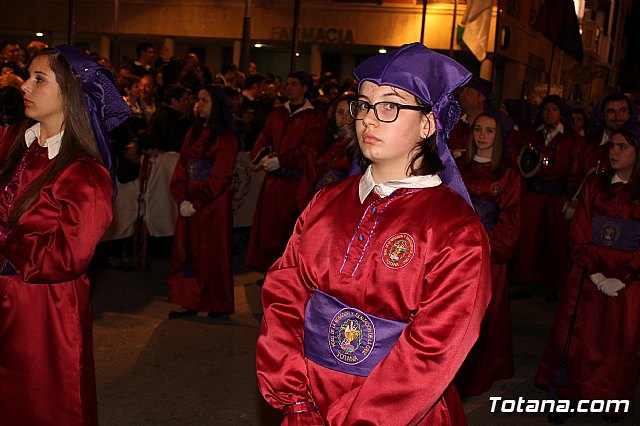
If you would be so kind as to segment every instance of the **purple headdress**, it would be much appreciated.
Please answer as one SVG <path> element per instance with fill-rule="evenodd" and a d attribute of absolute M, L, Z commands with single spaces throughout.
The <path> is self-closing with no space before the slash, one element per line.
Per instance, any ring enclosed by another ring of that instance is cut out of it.
<path fill-rule="evenodd" d="M 55 49 L 60 52 L 70 65 L 74 73 L 81 83 L 83 100 L 88 112 L 101 157 L 110 174 L 115 187 L 115 166 L 112 159 L 111 150 L 111 143 L 107 133 L 125 121 L 132 112 L 117 89 L 113 75 L 108 69 L 100 65 L 85 54 L 79 48 L 68 45 L 59 45 Z"/>
<path fill-rule="evenodd" d="M 431 106 L 436 122 L 437 151 L 445 168 L 439 175 L 443 182 L 472 205 L 470 198 L 447 144 L 450 132 L 457 122 L 460 114 L 460 108 L 452 92 L 457 88 L 463 85 L 471 78 L 472 74 L 453 59 L 430 50 L 419 42 L 402 46 L 385 54 L 372 57 L 366 60 L 353 70 L 360 87 L 363 81 L 370 81 L 378 85 L 388 85 L 405 90 Z"/>

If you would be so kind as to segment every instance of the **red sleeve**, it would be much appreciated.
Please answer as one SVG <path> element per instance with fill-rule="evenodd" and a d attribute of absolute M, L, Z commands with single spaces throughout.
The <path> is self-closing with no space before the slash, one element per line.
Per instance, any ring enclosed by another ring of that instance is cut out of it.
<path fill-rule="evenodd" d="M 277 114 L 275 109 L 269 115 L 258 137 L 250 154 L 250 159 L 253 161 L 259 153 L 261 149 L 267 146 L 273 146 L 273 140 L 272 140 L 274 121 L 278 119 Z"/>
<path fill-rule="evenodd" d="M 4 241 L 0 241 L 0 253 L 6 257 L 25 282 L 49 284 L 65 282 L 75 279 L 86 272 L 96 246 L 112 219 L 112 206 L 111 202 L 113 187 L 107 170 L 96 162 L 91 160 L 81 160 L 70 165 L 60 173 L 53 184 L 45 186 L 36 200 L 20 218 L 17 224 Z"/>
<path fill-rule="evenodd" d="M 189 142 L 191 138 L 191 134 L 192 130 L 190 129 L 185 139 L 185 142 L 181 149 L 180 155 L 170 182 L 170 190 L 174 199 L 178 205 L 183 201 L 187 199 L 188 183 L 187 167 Z"/>
<path fill-rule="evenodd" d="M 284 152 L 279 152 L 278 156 L 281 167 L 294 167 L 300 163 L 301 158 L 305 164 L 309 155 L 316 156 L 324 142 L 325 134 L 325 123 L 321 113 L 316 110 L 309 110 L 305 119 L 305 124 L 302 136 L 302 142 L 296 145 L 295 149 Z M 302 111 L 301 114 L 306 112 Z"/>
<path fill-rule="evenodd" d="M 522 191 L 522 179 L 519 173 L 513 168 L 510 168 L 505 171 L 505 175 L 503 179 L 504 187 L 502 192 L 498 200 L 500 211 L 497 224 L 488 232 L 491 245 L 492 258 L 495 262 L 502 263 L 507 262 L 514 254 L 516 248 L 520 230 L 520 210 Z"/>
<path fill-rule="evenodd" d="M 592 242 L 592 209 L 594 192 L 593 190 L 599 176 L 592 176 L 584 188 L 577 204 L 571 224 L 569 235 L 573 262 L 581 267 L 586 267 L 590 273 L 602 272 L 598 270 L 598 257 L 597 252 Z"/>
<path fill-rule="evenodd" d="M 225 192 L 231 183 L 236 162 L 237 152 L 237 142 L 236 137 L 230 133 L 229 134 L 218 136 L 216 143 L 218 146 L 214 166 L 207 182 L 198 193 L 194 194 L 194 205 L 205 205 L 211 202 Z"/>
<path fill-rule="evenodd" d="M 482 319 L 490 298 L 491 287 L 489 242 L 481 224 L 476 217 L 469 219 L 451 234 L 443 248 L 433 256 L 433 260 L 427 267 L 424 289 L 418 311 L 388 355 L 375 367 L 362 385 L 354 389 L 331 404 L 327 420 L 329 424 L 346 425 L 366 424 L 366 419 L 376 419 L 382 424 L 415 424 L 423 418 L 442 396 L 477 339 Z"/>
<path fill-rule="evenodd" d="M 259 389 L 268 403 L 279 410 L 286 405 L 313 401 L 308 381 L 306 365 L 303 353 L 303 330 L 305 306 L 313 291 L 311 284 L 303 280 L 299 268 L 299 243 L 309 206 L 297 220 L 292 236 L 283 255 L 269 270 L 262 292 L 262 299 L 264 314 L 256 347 L 256 364 Z M 317 411 L 297 414 L 291 414 L 283 418 L 283 424 L 323 425 L 323 421 Z M 308 205 L 313 205 L 318 195 Z"/>

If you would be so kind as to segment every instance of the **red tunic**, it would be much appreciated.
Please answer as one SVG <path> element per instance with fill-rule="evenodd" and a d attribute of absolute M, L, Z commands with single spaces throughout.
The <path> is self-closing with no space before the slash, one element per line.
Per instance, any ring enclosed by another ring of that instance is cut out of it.
<path fill-rule="evenodd" d="M 237 152 L 237 143 L 235 135 L 229 130 L 225 130 L 207 147 L 211 132 L 207 127 L 197 136 L 193 135 L 193 129 L 188 133 L 172 178 L 170 187 L 173 196 L 178 204 L 185 200 L 192 202 L 196 211 L 194 215 L 188 218 L 179 216 L 174 236 L 168 295 L 169 302 L 177 304 L 191 310 L 231 314 L 234 310 L 234 302 L 232 264 L 232 188 L 231 184 Z M 199 164 L 196 160 L 211 160 L 214 166 L 201 177 L 194 169 Z"/>
<path fill-rule="evenodd" d="M 452 380 L 478 336 L 481 320 L 490 298 L 490 257 L 488 240 L 478 218 L 464 201 L 444 185 L 421 189 L 398 189 L 389 197 L 381 198 L 373 191 L 361 205 L 358 195 L 359 175 L 320 190 L 300 217 L 284 254 L 269 271 L 262 292 L 264 315 L 257 344 L 257 370 L 259 387 L 266 400 L 279 410 L 286 404 L 315 401 L 320 414 L 288 415 L 282 424 L 374 425 L 405 424 L 440 425 L 467 424 Z M 367 377 L 352 375 L 323 367 L 305 358 L 303 352 L 303 327 L 305 306 L 314 289 L 318 289 L 367 314 L 408 323 L 398 341 Z M 411 242 L 400 266 L 390 267 L 387 248 L 394 238 L 402 235 Z"/>
<path fill-rule="evenodd" d="M 571 316 L 576 301 L 582 269 L 587 268 L 587 274 L 582 287 L 577 316 L 568 359 L 569 386 L 558 388 L 558 397 L 572 399 L 631 399 L 640 373 L 640 315 L 638 308 L 640 301 L 640 250 L 628 251 L 595 245 L 592 241 L 592 219 L 597 216 L 609 216 L 640 221 L 640 204 L 630 201 L 631 185 L 616 183 L 607 190 L 604 185 L 605 175 L 599 175 L 589 179 L 575 213 L 571 228 L 572 254 L 573 266 L 556 314 L 552 329 L 536 379 L 536 384 L 548 390 L 550 381 L 559 366 Z M 600 292 L 588 276 L 598 271 L 609 278 L 617 278 L 627 285 L 616 297 L 610 297 Z"/>
<path fill-rule="evenodd" d="M 478 395 L 488 391 L 493 382 L 497 380 L 513 377 L 513 351 L 508 272 L 507 262 L 513 257 L 518 239 L 520 224 L 520 204 L 522 189 L 522 181 L 519 173 L 512 164 L 495 172 L 491 172 L 491 163 L 481 163 L 474 161 L 462 170 L 462 177 L 473 201 L 478 200 L 496 202 L 500 210 L 497 221 L 487 232 L 491 247 L 491 289 L 492 298 L 483 319 L 479 338 L 456 377 L 456 385 L 461 395 Z"/>
<path fill-rule="evenodd" d="M 531 144 L 543 157 L 548 159 L 548 165 L 542 165 L 537 173 L 532 177 L 524 179 L 525 187 L 521 205 L 521 226 L 519 244 L 515 259 L 517 281 L 521 284 L 534 284 L 556 289 L 564 282 L 569 268 L 568 235 L 569 221 L 564 218 L 563 207 L 573 194 L 569 194 L 567 182 L 581 137 L 566 125 L 563 133 L 558 133 L 545 147 L 543 130 L 530 130 L 522 141 L 526 145 Z"/>
<path fill-rule="evenodd" d="M 21 217 L 7 237 L 7 219 L 12 207 L 11 202 L 0 204 L 0 252 L 16 271 L 18 275 L 0 277 L 0 423 L 4 425 L 38 426 L 49 425 L 97 425 L 89 281 L 86 272 L 97 244 L 112 219 L 112 184 L 108 171 L 94 159 L 77 159 L 43 187 L 39 195 Z M 34 142 L 25 155 L 32 158 L 18 179 L 18 194 L 23 194 L 27 186 L 54 162 L 48 159 L 46 150 Z"/>
<path fill-rule="evenodd" d="M 451 130 L 449 139 L 448 144 L 450 150 L 459 150 L 463 152 L 467 150 L 468 144 L 471 136 L 473 132 L 470 124 L 463 121 L 459 120 L 456 124 Z"/>
<path fill-rule="evenodd" d="M 598 173 L 602 173 L 609 169 L 609 144 L 600 144 L 602 137 L 596 139 L 584 140 L 575 156 L 569 183 L 570 188 L 574 194 L 592 167 Z"/>
<path fill-rule="evenodd" d="M 272 110 L 251 154 L 251 158 L 255 157 L 262 148 L 269 145 L 278 156 L 281 168 L 267 175 L 263 183 L 256 205 L 245 264 L 261 271 L 266 271 L 283 252 L 296 220 L 309 199 L 312 188 L 306 185 L 300 187 L 301 178 L 307 165 L 312 163 L 308 158 L 315 158 L 324 141 L 325 124 L 323 114 L 316 109 L 303 107 L 292 114 L 283 106 Z M 314 177 L 315 173 L 309 175 Z"/>

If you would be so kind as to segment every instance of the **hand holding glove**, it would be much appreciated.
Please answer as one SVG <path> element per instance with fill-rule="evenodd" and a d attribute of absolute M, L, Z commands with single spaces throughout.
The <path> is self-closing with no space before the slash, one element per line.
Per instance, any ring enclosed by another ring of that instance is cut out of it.
<path fill-rule="evenodd" d="M 597 287 L 599 291 L 606 295 L 610 297 L 614 297 L 618 296 L 619 291 L 626 287 L 626 285 L 618 279 L 614 278 L 609 278 L 605 277 L 602 273 L 598 273 L 590 275 L 591 280 Z"/>
<path fill-rule="evenodd" d="M 276 170 L 280 168 L 280 165 L 279 160 L 277 156 L 269 156 L 264 158 L 261 162 L 262 167 L 266 170 L 264 171 L 270 172 Z"/>
<path fill-rule="evenodd" d="M 193 204 L 189 201 L 185 201 L 180 202 L 179 208 L 181 216 L 186 217 L 191 217 L 194 213 L 195 215 L 196 211 L 193 206 Z"/>

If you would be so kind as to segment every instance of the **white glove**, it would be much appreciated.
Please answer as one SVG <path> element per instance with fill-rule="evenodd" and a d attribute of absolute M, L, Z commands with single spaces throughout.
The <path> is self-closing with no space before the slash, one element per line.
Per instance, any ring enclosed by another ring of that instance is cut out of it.
<path fill-rule="evenodd" d="M 454 149 L 450 151 L 454 159 L 457 159 L 461 157 L 466 150 L 467 149 Z"/>
<path fill-rule="evenodd" d="M 593 284 L 597 286 L 599 289 L 599 286 L 603 281 L 607 279 L 608 278 L 601 273 L 595 273 L 590 275 L 590 278 Z"/>
<path fill-rule="evenodd" d="M 193 206 L 193 204 L 189 201 L 185 201 L 180 202 L 179 208 L 181 216 L 186 217 L 191 217 L 194 213 L 195 215 L 196 211 Z"/>
<path fill-rule="evenodd" d="M 280 165 L 279 160 L 277 156 L 268 156 L 270 157 L 265 157 L 261 162 L 262 167 L 266 170 L 264 171 L 270 172 L 276 170 L 280 168 Z"/>
<path fill-rule="evenodd" d="M 618 291 L 626 287 L 626 285 L 618 279 L 614 278 L 607 278 L 598 285 L 599 290 L 607 296 L 614 297 L 618 296 Z"/>
<path fill-rule="evenodd" d="M 576 203 L 572 201 L 566 201 L 561 212 L 564 213 L 564 218 L 568 220 L 571 220 L 573 216 L 575 211 Z"/>

